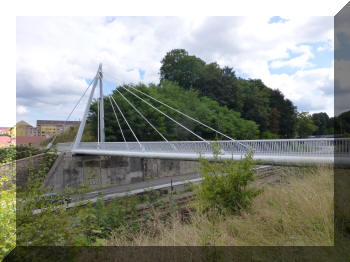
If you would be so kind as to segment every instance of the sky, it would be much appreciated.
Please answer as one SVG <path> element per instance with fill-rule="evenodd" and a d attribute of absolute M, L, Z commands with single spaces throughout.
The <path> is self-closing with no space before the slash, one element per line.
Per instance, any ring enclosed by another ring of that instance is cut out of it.
<path fill-rule="evenodd" d="M 16 111 L 17 120 L 25 120 L 35 125 L 36 119 L 58 119 L 65 120 L 87 86 L 87 82 L 95 75 L 98 65 L 102 63 L 106 81 L 111 82 L 104 87 L 107 94 L 116 85 L 127 83 L 159 83 L 159 70 L 162 58 L 172 49 L 181 48 L 209 63 L 216 62 L 221 66 L 231 66 L 241 78 L 261 79 L 268 87 L 279 90 L 296 105 L 299 111 L 316 112 L 326 112 L 333 116 L 333 100 L 334 28 L 332 16 L 288 16 L 206 17 L 122 17 L 16 17 L 16 96 L 17 100 Z M 85 101 L 84 99 L 72 116 L 72 120 L 81 119 Z"/>
<path fill-rule="evenodd" d="M 199 6 L 196 1 L 178 0 L 176 4 L 160 0 L 116 2 L 107 0 L 101 0 L 98 5 L 92 0 L 77 0 L 73 2 L 67 0 L 53 1 L 35 0 L 31 1 L 19 0 L 16 4 L 10 1 L 4 3 L 0 18 L 0 28 L 3 36 L 0 51 L 1 58 L 0 69 L 2 76 L 0 110 L 0 126 L 13 126 L 18 120 L 25 120 L 34 125 L 37 119 L 66 119 L 90 80 L 95 74 L 99 63 L 103 63 L 103 68 L 105 75 L 105 93 L 109 92 L 116 84 L 145 82 L 159 82 L 159 69 L 161 60 L 167 52 L 174 48 L 182 48 L 208 62 L 214 62 L 233 67 L 237 75 L 244 78 L 259 78 L 269 87 L 280 90 L 297 105 L 299 111 L 317 112 L 324 111 L 333 115 L 333 52 L 334 48 L 333 29 L 333 17 L 346 4 L 346 0 L 305 0 L 283 1 L 276 0 L 256 1 L 217 0 L 213 6 L 213 1 L 203 0 Z M 78 107 L 70 120 L 81 119 L 86 99 Z M 101 16 L 107 14 L 112 14 L 117 16 Z"/>

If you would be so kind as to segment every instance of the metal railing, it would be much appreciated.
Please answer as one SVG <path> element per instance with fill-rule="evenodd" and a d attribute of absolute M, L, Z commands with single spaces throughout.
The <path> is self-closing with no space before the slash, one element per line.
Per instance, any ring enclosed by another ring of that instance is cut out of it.
<path fill-rule="evenodd" d="M 127 152 L 130 153 L 134 152 L 163 153 L 176 153 L 181 154 L 192 153 L 199 153 L 204 154 L 213 152 L 213 145 L 217 144 L 220 149 L 220 154 L 244 154 L 250 150 L 259 155 L 280 155 L 303 156 L 332 156 L 336 154 L 345 155 L 350 155 L 350 138 L 322 138 L 320 139 L 287 139 L 263 140 L 209 141 L 209 143 L 202 141 L 180 141 L 158 142 L 106 142 L 102 143 L 92 142 L 81 142 L 76 149 L 83 154 L 84 150 L 109 151 Z M 61 151 L 71 150 L 71 143 L 62 143 L 57 145 L 57 149 Z"/>

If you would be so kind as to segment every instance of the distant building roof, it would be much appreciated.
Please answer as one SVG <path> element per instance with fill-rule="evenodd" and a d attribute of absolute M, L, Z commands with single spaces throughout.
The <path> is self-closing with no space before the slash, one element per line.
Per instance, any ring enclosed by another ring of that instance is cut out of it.
<path fill-rule="evenodd" d="M 22 120 L 18 122 L 17 122 L 15 126 L 17 127 L 21 126 L 25 125 L 23 126 L 28 126 L 33 127 L 31 125 L 26 122 Z"/>
<path fill-rule="evenodd" d="M 11 143 L 11 138 L 7 136 L 0 136 L 0 147 L 7 146 Z"/>
<path fill-rule="evenodd" d="M 63 124 L 68 125 L 76 125 L 80 124 L 80 121 L 72 121 L 50 120 L 37 120 L 37 126 L 42 125 L 65 125 Z"/>
<path fill-rule="evenodd" d="M 8 127 L 0 127 L 0 133 L 6 133 L 10 131 L 10 128 Z"/>
<path fill-rule="evenodd" d="M 19 135 L 16 139 L 16 145 L 22 145 L 32 143 L 40 142 L 46 139 L 46 137 L 44 136 L 23 136 L 19 137 Z"/>

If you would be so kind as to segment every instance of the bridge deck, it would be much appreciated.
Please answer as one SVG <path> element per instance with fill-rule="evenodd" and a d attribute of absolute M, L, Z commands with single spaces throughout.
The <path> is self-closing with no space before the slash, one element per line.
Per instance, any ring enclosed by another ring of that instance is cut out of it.
<path fill-rule="evenodd" d="M 81 142 L 75 147 L 70 143 L 62 143 L 57 145 L 58 151 L 70 151 L 74 154 L 99 155 L 111 155 L 135 157 L 177 159 L 184 159 L 193 160 L 201 157 L 210 159 L 214 158 L 213 151 L 218 150 L 220 159 L 226 159 L 233 158 L 239 160 L 249 151 L 254 152 L 254 159 L 269 163 L 299 163 L 304 164 L 309 163 L 330 164 L 334 162 L 334 156 L 339 163 L 348 163 L 350 158 L 350 138 L 327 138 L 325 139 L 291 139 L 261 140 L 211 141 L 207 142 L 201 141 L 183 141 L 161 142 L 106 142 L 102 143 L 90 142 Z"/>

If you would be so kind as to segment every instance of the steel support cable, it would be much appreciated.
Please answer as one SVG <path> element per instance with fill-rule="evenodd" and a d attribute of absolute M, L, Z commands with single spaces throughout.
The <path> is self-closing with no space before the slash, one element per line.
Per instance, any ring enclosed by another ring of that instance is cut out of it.
<path fill-rule="evenodd" d="M 156 101 L 165 106 L 173 110 L 190 119 L 200 124 L 217 133 L 233 141 L 242 146 L 247 150 L 251 151 L 255 151 L 249 146 L 245 145 L 234 139 L 230 137 L 211 127 L 203 123 L 196 119 L 191 117 L 172 107 L 143 92 L 133 87 L 131 87 L 131 88 L 144 95 L 152 99 L 152 100 Z M 108 74 L 108 76 L 116 81 L 117 81 L 117 79 Z M 121 87 L 123 88 L 127 90 L 125 87 Z"/>
<path fill-rule="evenodd" d="M 130 86 L 132 89 L 140 93 L 157 102 L 180 114 L 188 118 L 213 131 L 241 145 L 246 148 L 252 150 L 249 147 L 239 142 L 232 138 L 209 126 L 190 116 L 189 116 L 182 112 L 174 108 L 163 102 L 162 102 L 155 98 L 131 86 Z M 123 87 L 121 87 L 125 89 L 127 88 Z"/>
<path fill-rule="evenodd" d="M 81 101 L 85 95 L 92 84 L 95 81 L 96 75 L 90 82 L 88 86 L 85 90 L 84 92 L 75 105 L 73 109 L 68 116 L 64 122 L 63 127 L 63 133 L 66 125 L 66 123 L 69 119 Z M 47 146 L 47 148 L 50 148 L 54 142 L 57 136 L 57 134 L 56 134 L 53 139 Z"/>
<path fill-rule="evenodd" d="M 122 87 L 123 88 L 130 93 L 148 105 L 157 111 L 171 120 L 189 132 L 194 135 L 198 138 L 207 143 L 210 145 L 210 143 L 203 138 L 192 131 L 180 123 L 157 108 L 153 106 L 153 105 L 146 101 L 145 100 L 134 93 L 126 88 Z"/>
<path fill-rule="evenodd" d="M 85 95 L 88 90 L 95 79 L 94 77 L 86 89 L 83 94 L 78 101 L 69 115 L 65 121 L 66 123 L 70 117 L 80 102 Z"/>
<path fill-rule="evenodd" d="M 156 127 L 141 113 L 127 98 L 116 88 L 116 90 L 129 104 L 146 122 L 167 142 L 170 142 L 160 133 L 162 132 L 158 131 Z"/>
<path fill-rule="evenodd" d="M 118 118 L 116 113 L 112 102 L 110 96 L 108 96 L 109 100 L 113 110 L 115 116 L 119 127 L 123 138 L 124 142 L 126 142 L 126 140 L 122 129 Z"/>
<path fill-rule="evenodd" d="M 122 116 L 124 120 L 128 126 L 133 135 L 137 141 L 141 148 L 143 148 L 134 132 L 128 122 L 121 110 L 116 102 L 113 97 L 112 95 L 111 98 L 115 104 L 118 110 Z"/>

